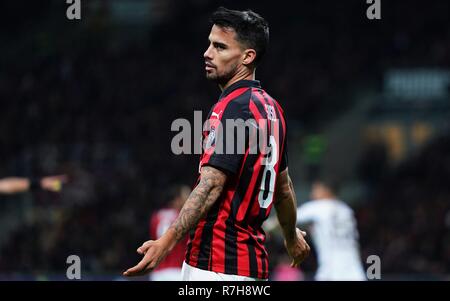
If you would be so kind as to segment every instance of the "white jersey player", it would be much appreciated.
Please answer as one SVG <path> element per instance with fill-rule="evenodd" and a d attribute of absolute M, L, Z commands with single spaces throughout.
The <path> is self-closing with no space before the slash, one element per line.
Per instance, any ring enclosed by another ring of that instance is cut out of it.
<path fill-rule="evenodd" d="M 309 230 L 315 247 L 318 260 L 318 269 L 315 276 L 315 280 L 326 281 L 348 281 L 367 280 L 362 266 L 359 249 L 357 226 L 353 211 L 347 204 L 337 199 L 333 185 L 324 181 L 318 181 L 313 184 L 311 192 L 311 201 L 305 203 L 297 209 L 297 224 L 310 225 Z"/>

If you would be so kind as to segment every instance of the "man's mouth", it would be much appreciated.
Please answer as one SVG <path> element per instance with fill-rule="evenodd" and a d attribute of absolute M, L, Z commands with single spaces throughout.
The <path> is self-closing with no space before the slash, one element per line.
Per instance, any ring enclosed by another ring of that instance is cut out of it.
<path fill-rule="evenodd" d="M 214 65 L 208 62 L 205 62 L 205 70 L 208 70 L 206 71 L 214 69 L 215 67 Z"/>

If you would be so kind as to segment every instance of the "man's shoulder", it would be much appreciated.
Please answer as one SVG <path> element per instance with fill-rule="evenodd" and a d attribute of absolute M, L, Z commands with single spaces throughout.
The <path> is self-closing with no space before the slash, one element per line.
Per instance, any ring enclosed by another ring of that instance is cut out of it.
<path fill-rule="evenodd" d="M 231 99 L 233 100 L 229 103 L 231 104 L 238 105 L 248 106 L 250 101 L 252 97 L 253 92 L 253 88 L 249 87 L 250 88 L 246 88 L 242 93 L 238 94 Z"/>
<path fill-rule="evenodd" d="M 275 104 L 279 110 L 283 111 L 282 107 L 278 101 L 267 92 L 267 91 L 262 88 L 252 88 L 251 91 L 251 97 L 252 101 L 260 104 L 263 105 L 268 102 L 271 103 Z"/>
<path fill-rule="evenodd" d="M 281 114 L 285 114 L 282 108 L 278 102 L 263 89 L 259 87 L 249 87 L 244 91 L 236 95 L 228 95 L 232 97 L 226 101 L 225 109 L 230 112 L 234 111 L 235 112 L 246 113 L 250 112 L 251 103 L 261 110 L 263 110 L 264 106 L 268 103 L 273 103 L 277 107 Z"/>
<path fill-rule="evenodd" d="M 229 116 L 232 115 L 241 115 L 245 113 L 249 112 L 250 101 L 252 97 L 252 93 L 251 89 L 248 89 L 244 91 L 244 92 L 231 97 L 226 102 L 225 106 L 222 105 L 223 110 L 225 111 L 225 115 Z"/>

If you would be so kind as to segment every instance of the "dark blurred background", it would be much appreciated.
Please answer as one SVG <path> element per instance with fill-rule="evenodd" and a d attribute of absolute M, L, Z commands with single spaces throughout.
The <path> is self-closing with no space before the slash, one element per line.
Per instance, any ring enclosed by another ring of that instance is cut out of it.
<path fill-rule="evenodd" d="M 220 94 L 219 89 L 204 77 L 203 57 L 210 28 L 209 15 L 220 5 L 235 9 L 252 9 L 265 17 L 270 25 L 271 40 L 268 52 L 256 74 L 262 85 L 285 108 L 289 126 L 289 165 L 299 202 L 307 201 L 311 179 L 318 173 L 336 175 L 343 183 L 342 198 L 356 211 L 362 259 L 373 253 L 381 257 L 383 279 L 450 279 L 450 3 L 446 1 L 381 1 L 381 20 L 367 20 L 367 1 L 275 1 L 138 0 L 120 1 L 82 0 L 81 20 L 67 20 L 66 15 L 67 4 L 62 1 L 5 1 L 0 4 L 0 177 L 16 176 L 29 177 L 65 173 L 72 178 L 60 194 L 40 191 L 0 197 L 0 279 L 65 279 L 67 255 L 80 255 L 84 275 L 98 279 L 118 279 L 123 270 L 135 264 L 140 257 L 134 251 L 148 236 L 148 216 L 160 205 L 165 189 L 175 182 L 193 185 L 197 175 L 199 155 L 172 155 L 170 144 L 174 134 L 169 128 L 175 118 L 193 119 L 193 110 L 203 110 L 205 116 Z M 283 242 L 269 239 L 270 270 L 283 261 Z M 306 276 L 314 271 L 316 264 L 313 254 L 301 267 Z"/>

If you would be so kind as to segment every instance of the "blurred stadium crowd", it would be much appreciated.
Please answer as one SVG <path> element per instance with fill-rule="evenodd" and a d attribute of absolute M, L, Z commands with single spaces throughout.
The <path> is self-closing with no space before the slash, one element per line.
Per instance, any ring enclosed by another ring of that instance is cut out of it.
<path fill-rule="evenodd" d="M 113 24 L 107 1 L 96 1 L 99 7 L 87 9 L 80 22 L 74 23 L 65 19 L 65 7 L 53 0 L 46 5 L 12 2 L 2 4 L 3 10 L 15 12 L 4 16 L 1 21 L 11 29 L 2 34 L 0 80 L 0 178 L 13 175 L 31 177 L 57 173 L 67 173 L 71 180 L 60 194 L 38 191 L 12 196 L 0 196 L 0 273 L 4 276 L 17 274 L 42 275 L 65 273 L 67 255 L 76 254 L 82 258 L 83 272 L 94 274 L 115 274 L 134 263 L 138 257 L 134 251 L 139 243 L 147 239 L 149 214 L 160 206 L 164 189 L 176 182 L 194 185 L 198 164 L 196 155 L 174 156 L 170 150 L 171 122 L 176 118 L 193 119 L 193 110 L 203 110 L 204 116 L 219 95 L 218 88 L 204 79 L 202 55 L 207 43 L 209 13 L 220 4 L 238 8 L 251 8 L 267 17 L 271 28 L 271 42 L 269 51 L 256 76 L 272 95 L 283 104 L 291 127 L 290 135 L 301 138 L 303 134 L 322 128 L 353 105 L 352 92 L 362 86 L 380 90 L 383 71 L 392 67 L 450 67 L 450 44 L 449 3 L 442 1 L 432 6 L 419 1 L 383 3 L 382 21 L 376 26 L 365 18 L 365 1 L 300 1 L 297 10 L 271 3 L 243 1 L 237 7 L 225 1 L 185 1 L 168 1 L 161 9 L 162 18 L 148 27 L 135 25 L 125 29 Z M 415 154 L 395 165 L 388 164 L 385 149 L 370 149 L 360 161 L 357 177 L 369 188 L 354 207 L 359 227 L 362 258 L 374 253 L 381 257 L 383 274 L 409 274 L 418 277 L 443 278 L 450 270 L 450 138 L 449 130 L 444 128 Z M 283 260 L 282 243 L 270 239 L 271 270 Z M 314 255 L 302 266 L 306 273 L 313 271 L 315 263 Z M 145 32 L 138 38 L 130 37 L 137 26 Z M 289 148 L 290 157 L 303 156 L 299 149 Z M 295 182 L 307 181 L 297 176 Z"/>

